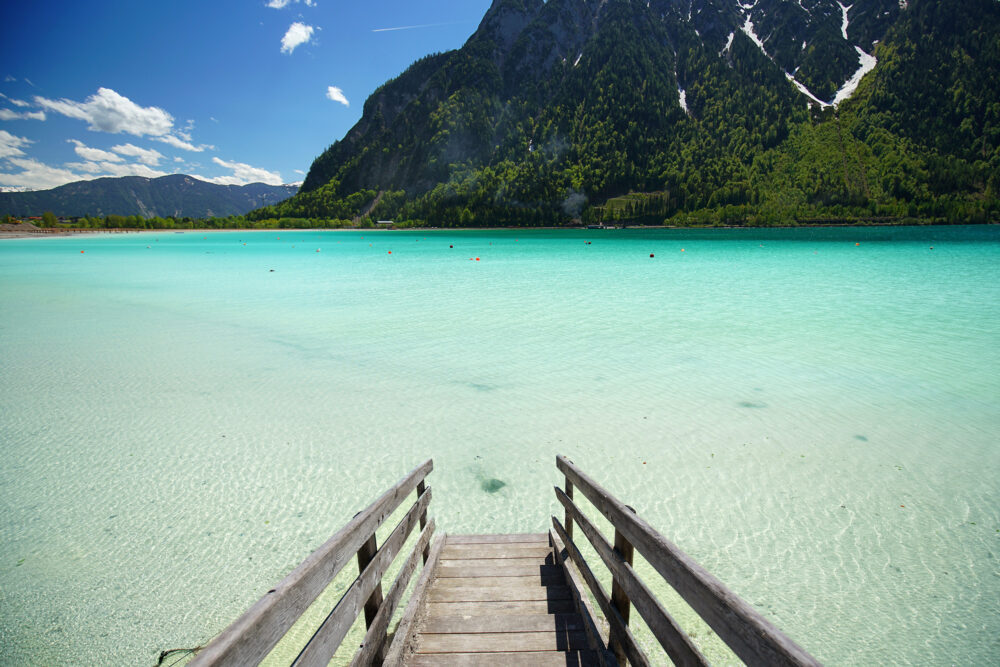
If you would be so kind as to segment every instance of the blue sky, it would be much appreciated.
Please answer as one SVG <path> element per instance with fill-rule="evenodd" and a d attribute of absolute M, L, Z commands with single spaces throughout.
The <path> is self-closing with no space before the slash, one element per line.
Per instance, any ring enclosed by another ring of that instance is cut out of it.
<path fill-rule="evenodd" d="M 0 14 L 5 36 L 0 44 L 0 188 L 49 188 L 68 182 L 102 176 L 188 174 L 227 185 L 261 181 L 275 184 L 301 181 L 314 158 L 356 124 L 369 93 L 425 54 L 457 48 L 475 31 L 491 0 L 228 0 L 32 0 L 28 2 L 4 2 Z"/>

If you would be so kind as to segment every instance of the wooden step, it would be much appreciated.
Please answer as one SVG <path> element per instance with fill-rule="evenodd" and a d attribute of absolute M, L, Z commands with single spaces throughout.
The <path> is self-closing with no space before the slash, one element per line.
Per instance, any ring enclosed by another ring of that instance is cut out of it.
<path fill-rule="evenodd" d="M 437 615 L 427 618 L 421 628 L 421 632 L 434 634 L 453 633 L 469 634 L 480 633 L 518 633 L 535 632 L 584 631 L 583 621 L 578 614 L 558 614 L 537 613 L 533 614 L 485 615 Z"/>
<path fill-rule="evenodd" d="M 587 651 L 551 652 L 465 653 L 439 654 L 417 654 L 410 657 L 406 664 L 415 667 L 594 667 L 599 665 L 596 652 Z"/>
<path fill-rule="evenodd" d="M 444 561 L 456 559 L 509 559 L 544 558 L 551 553 L 551 549 L 547 544 L 527 543 L 470 544 L 459 544 L 455 545 L 447 543 L 442 552 L 441 557 Z"/>
<path fill-rule="evenodd" d="M 564 577 L 563 569 L 556 565 L 540 564 L 536 561 L 524 562 L 520 561 L 498 565 L 483 565 L 476 561 L 465 561 L 459 562 L 451 560 L 439 565 L 437 576 L 438 580 L 458 577 L 462 578 L 471 577 L 518 577 L 522 576 L 557 577 Z"/>
<path fill-rule="evenodd" d="M 440 578 L 434 583 L 437 588 L 472 587 L 487 588 L 502 588 L 524 586 L 556 586 L 565 585 L 565 578 L 562 571 L 542 576 L 537 575 L 493 577 L 462 577 Z"/>
<path fill-rule="evenodd" d="M 426 611 L 428 616 L 443 615 L 471 615 L 520 614 L 540 614 L 572 613 L 575 609 L 573 601 L 569 599 L 557 599 L 553 600 L 507 601 L 451 602 L 426 602 Z"/>
<path fill-rule="evenodd" d="M 485 653 L 535 651 L 560 651 L 588 649 L 586 634 L 582 631 L 564 632 L 532 632 L 510 633 L 432 634 L 421 631 L 416 646 L 416 654 L 437 653 Z"/>

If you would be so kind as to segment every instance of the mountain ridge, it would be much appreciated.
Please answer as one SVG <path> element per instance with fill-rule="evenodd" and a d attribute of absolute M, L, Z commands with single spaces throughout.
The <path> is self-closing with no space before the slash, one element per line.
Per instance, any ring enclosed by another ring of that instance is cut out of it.
<path fill-rule="evenodd" d="M 63 217 L 120 215 L 125 216 L 192 218 L 224 217 L 244 214 L 256 208 L 277 203 L 295 194 L 299 187 L 291 185 L 273 186 L 262 183 L 254 183 L 241 186 L 213 184 L 187 175 L 174 174 L 152 179 L 140 176 L 108 177 L 71 183 L 47 190 L 0 193 L 0 215 L 30 216 L 47 211 Z"/>

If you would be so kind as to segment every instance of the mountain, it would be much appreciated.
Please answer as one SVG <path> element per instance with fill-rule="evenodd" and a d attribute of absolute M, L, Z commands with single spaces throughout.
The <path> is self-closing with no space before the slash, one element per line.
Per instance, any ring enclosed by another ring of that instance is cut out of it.
<path fill-rule="evenodd" d="M 126 216 L 192 218 L 221 217 L 244 214 L 253 209 L 277 203 L 295 194 L 299 188 L 290 185 L 274 186 L 257 183 L 241 186 L 217 185 L 183 175 L 169 175 L 153 179 L 142 177 L 103 178 L 72 183 L 49 190 L 26 192 L 0 192 L 0 215 L 36 216 L 47 210 L 62 217 L 115 215 Z"/>
<path fill-rule="evenodd" d="M 251 213 L 250 218 L 350 219 L 365 215 L 444 225 L 563 224 L 571 218 L 762 224 L 821 218 L 997 219 L 1000 215 L 1000 86 L 1000 1 L 984 0 L 806 0 L 495 0 L 478 28 L 461 49 L 424 58 L 374 92 L 365 104 L 361 121 L 315 160 L 298 196 Z"/>

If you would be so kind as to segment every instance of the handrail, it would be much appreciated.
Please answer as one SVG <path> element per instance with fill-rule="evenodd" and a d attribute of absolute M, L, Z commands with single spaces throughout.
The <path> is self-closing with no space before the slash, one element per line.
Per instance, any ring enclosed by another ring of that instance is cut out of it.
<path fill-rule="evenodd" d="M 424 479 L 433 469 L 433 461 L 428 459 L 359 513 L 217 637 L 189 663 L 193 667 L 254 665 L 261 662 L 341 570 L 356 556 L 359 563 L 359 575 L 297 659 L 296 664 L 326 664 L 359 614 L 360 603 L 364 602 L 368 632 L 364 650 L 369 662 L 380 661 L 385 650 L 387 619 L 380 631 L 372 631 L 386 610 L 381 591 L 381 578 L 418 520 L 423 530 L 413 553 L 394 583 L 390 598 L 397 588 L 404 589 L 413 571 L 416 553 L 425 553 L 434 530 L 434 522 L 425 518 L 431 496 L 430 489 L 424 486 Z M 415 489 L 418 493 L 417 500 L 380 549 L 376 546 L 375 531 Z M 398 595 L 394 602 L 390 600 L 393 610 L 398 602 Z"/>
<path fill-rule="evenodd" d="M 557 498 L 566 510 L 566 528 L 553 516 L 553 523 L 571 555 L 580 553 L 572 539 L 572 523 L 577 523 L 613 574 L 613 589 L 610 601 L 615 608 L 612 615 L 624 620 L 627 629 L 629 607 L 632 602 L 670 657 L 679 664 L 705 664 L 705 660 L 637 576 L 631 566 L 631 554 L 633 546 L 746 664 L 753 666 L 816 666 L 821 664 L 718 580 L 582 471 L 564 456 L 557 456 L 557 467 L 565 476 L 567 487 L 578 489 L 615 528 L 615 548 L 611 547 L 574 503 L 571 495 L 556 488 Z M 624 633 L 610 616 L 611 646 L 620 664 L 627 658 L 635 662 L 629 634 Z M 605 601 L 607 593 L 593 591 L 606 616 Z"/>

